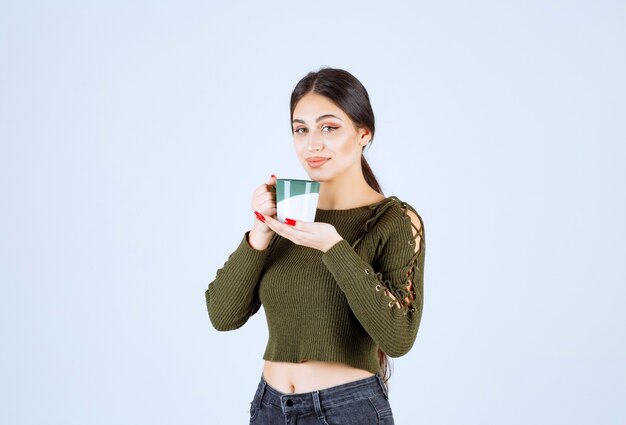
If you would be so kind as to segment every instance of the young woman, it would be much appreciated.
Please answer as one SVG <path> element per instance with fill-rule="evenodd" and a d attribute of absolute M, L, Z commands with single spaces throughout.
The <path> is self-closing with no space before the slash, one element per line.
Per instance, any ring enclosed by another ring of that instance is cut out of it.
<path fill-rule="evenodd" d="M 405 355 L 413 346 L 422 316 L 425 236 L 422 218 L 412 206 L 395 196 L 385 197 L 363 155 L 363 150 L 374 138 L 375 122 L 367 91 L 353 75 L 342 69 L 323 68 L 300 79 L 291 96 L 291 121 L 294 146 L 297 157 L 311 179 L 320 182 L 319 202 L 314 223 L 285 219 L 284 223 L 276 219 L 275 175 L 253 192 L 251 206 L 255 215 L 253 228 L 245 233 L 238 247 L 229 257 L 205 293 L 210 320 L 217 330 L 225 331 L 239 328 L 264 305 L 269 334 L 260 381 L 250 407 L 250 423 L 259 425 L 284 423 L 340 425 L 394 424 L 388 389 L 388 358 Z"/>

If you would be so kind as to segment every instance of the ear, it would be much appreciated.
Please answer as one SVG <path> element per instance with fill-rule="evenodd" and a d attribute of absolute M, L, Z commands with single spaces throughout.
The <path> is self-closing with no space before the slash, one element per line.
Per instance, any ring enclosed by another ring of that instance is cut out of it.
<path fill-rule="evenodd" d="M 358 133 L 359 143 L 362 147 L 365 147 L 370 141 L 372 136 L 370 130 L 364 127 L 362 127 L 358 129 Z"/>

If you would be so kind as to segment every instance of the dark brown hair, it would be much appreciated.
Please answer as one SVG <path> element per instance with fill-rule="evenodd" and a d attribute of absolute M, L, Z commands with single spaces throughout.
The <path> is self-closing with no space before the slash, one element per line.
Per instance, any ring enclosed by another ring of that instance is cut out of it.
<path fill-rule="evenodd" d="M 291 124 L 295 108 L 300 99 L 310 92 L 327 97 L 348 115 L 356 128 L 362 127 L 368 129 L 371 133 L 371 138 L 368 145 L 373 143 L 375 131 L 375 118 L 367 91 L 360 81 L 350 73 L 342 69 L 323 67 L 315 72 L 310 72 L 298 82 L 291 95 L 290 108 L 290 126 L 293 132 Z M 362 169 L 366 182 L 375 190 L 384 195 L 380 186 L 363 154 L 361 160 Z"/>
<path fill-rule="evenodd" d="M 373 141 L 375 130 L 375 118 L 367 91 L 360 81 L 350 73 L 342 69 L 323 67 L 315 72 L 310 72 L 299 81 L 291 94 L 290 107 L 290 126 L 293 119 L 293 113 L 298 102 L 307 94 L 311 92 L 324 96 L 337 105 L 353 122 L 355 128 L 367 128 L 371 133 L 370 146 Z M 364 177 L 367 183 L 380 194 L 384 194 L 366 159 L 362 153 L 361 158 L 361 164 Z M 378 347 L 379 362 L 383 381 L 388 391 L 388 381 L 391 376 L 390 358 Z"/>

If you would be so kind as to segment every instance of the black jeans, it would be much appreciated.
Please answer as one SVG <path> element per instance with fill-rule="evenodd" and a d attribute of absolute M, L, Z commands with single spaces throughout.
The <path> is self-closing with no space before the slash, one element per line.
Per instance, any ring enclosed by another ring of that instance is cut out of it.
<path fill-rule="evenodd" d="M 370 377 L 313 392 L 289 394 L 283 393 L 269 385 L 261 373 L 261 379 L 250 407 L 250 425 L 390 425 L 395 425 L 387 393 L 383 385 L 382 378 L 377 374 Z"/>

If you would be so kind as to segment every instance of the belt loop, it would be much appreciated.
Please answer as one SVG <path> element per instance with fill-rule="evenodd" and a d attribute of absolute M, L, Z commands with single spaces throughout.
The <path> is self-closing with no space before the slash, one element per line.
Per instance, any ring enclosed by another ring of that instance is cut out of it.
<path fill-rule="evenodd" d="M 312 394 L 313 402 L 318 419 L 319 420 L 324 423 L 326 423 L 325 418 L 325 416 L 321 408 L 321 405 L 319 397 L 319 391 L 313 391 Z"/>
<path fill-rule="evenodd" d="M 388 394 L 383 381 L 378 372 L 376 375 L 377 378 L 383 393 L 386 399 L 387 398 L 388 400 Z"/>
<path fill-rule="evenodd" d="M 261 409 L 261 405 L 265 391 L 266 387 L 266 382 L 262 375 L 261 384 L 258 390 L 257 403 L 257 407 Z"/>

